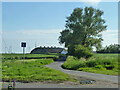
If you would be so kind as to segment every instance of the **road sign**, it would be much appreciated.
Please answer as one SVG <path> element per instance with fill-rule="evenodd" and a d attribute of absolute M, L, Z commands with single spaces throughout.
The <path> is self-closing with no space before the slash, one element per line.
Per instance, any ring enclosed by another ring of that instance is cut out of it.
<path fill-rule="evenodd" d="M 25 56 L 25 52 L 26 42 L 22 42 L 21 45 L 22 48 L 23 46 L 23 64 L 24 62 Z"/>
<path fill-rule="evenodd" d="M 26 42 L 22 42 L 21 45 L 21 47 L 26 47 Z"/>

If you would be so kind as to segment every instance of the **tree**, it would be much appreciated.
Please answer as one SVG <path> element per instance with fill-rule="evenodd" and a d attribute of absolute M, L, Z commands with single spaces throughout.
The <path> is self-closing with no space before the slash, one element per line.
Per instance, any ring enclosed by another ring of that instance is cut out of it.
<path fill-rule="evenodd" d="M 113 44 L 110 45 L 105 47 L 100 50 L 97 51 L 97 53 L 120 53 L 120 49 L 119 51 L 120 45 L 118 44 L 111 45 Z"/>
<path fill-rule="evenodd" d="M 105 21 L 102 17 L 102 16 L 104 12 L 98 9 L 95 9 L 91 7 L 85 7 L 84 9 L 80 8 L 75 8 L 72 14 L 68 17 L 67 18 L 65 28 L 66 29 L 59 33 L 62 34 L 59 37 L 59 43 L 61 44 L 65 44 L 65 47 L 68 47 L 68 49 L 74 47 L 74 45 L 84 45 L 82 46 L 87 47 L 92 48 L 93 46 L 96 47 L 97 50 L 101 48 L 101 42 L 103 41 L 101 32 L 105 30 L 107 26 L 105 24 L 104 26 L 105 22 Z"/>

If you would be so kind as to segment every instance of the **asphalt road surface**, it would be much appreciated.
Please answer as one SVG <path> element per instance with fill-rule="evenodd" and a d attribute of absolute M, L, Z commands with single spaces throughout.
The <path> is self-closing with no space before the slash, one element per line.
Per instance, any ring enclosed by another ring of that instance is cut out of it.
<path fill-rule="evenodd" d="M 106 81 L 113 83 L 118 83 L 118 76 L 108 75 L 99 74 L 93 73 L 84 72 L 80 71 L 72 70 L 68 70 L 61 68 L 61 65 L 65 62 L 53 62 L 52 64 L 46 65 L 47 67 L 59 70 L 65 73 L 70 74 L 76 76 L 78 76 L 88 78 L 97 80 Z"/>

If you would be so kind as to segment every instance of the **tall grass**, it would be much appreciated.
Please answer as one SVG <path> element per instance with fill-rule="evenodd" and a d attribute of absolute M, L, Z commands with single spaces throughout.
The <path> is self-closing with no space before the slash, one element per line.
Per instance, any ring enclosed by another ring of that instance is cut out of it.
<path fill-rule="evenodd" d="M 25 54 L 25 57 L 31 58 L 38 57 L 42 57 L 40 58 L 45 57 L 58 57 L 58 55 L 59 54 L 55 53 L 50 54 L 52 53 L 48 54 Z M 17 59 L 15 60 L 19 59 L 22 59 L 23 58 L 23 54 L 2 54 L 2 59 L 5 60 L 11 59 L 12 60 Z"/>
<path fill-rule="evenodd" d="M 28 61 L 30 60 L 25 60 L 25 61 L 24 65 L 23 62 L 19 60 L 8 60 L 1 65 L 3 65 L 2 70 L 3 71 L 2 75 L 2 79 L 5 81 L 10 81 L 11 78 L 11 80 L 16 79 L 16 81 L 26 82 L 39 81 L 44 81 L 48 80 L 55 81 L 59 82 L 60 81 L 72 80 L 68 74 L 63 73 L 63 72 L 52 69 L 49 68 L 44 66 L 44 65 L 52 63 L 54 61 L 51 59 L 37 59 L 39 60 L 34 60 Z"/>
<path fill-rule="evenodd" d="M 68 69 L 75 70 L 84 71 L 98 73 L 112 75 L 117 75 L 118 73 L 118 55 L 116 54 L 94 54 L 94 56 L 93 56 L 87 60 L 82 59 L 84 58 L 78 59 L 74 58 L 76 57 L 70 56 L 68 57 L 66 62 L 62 65 L 63 68 Z"/>

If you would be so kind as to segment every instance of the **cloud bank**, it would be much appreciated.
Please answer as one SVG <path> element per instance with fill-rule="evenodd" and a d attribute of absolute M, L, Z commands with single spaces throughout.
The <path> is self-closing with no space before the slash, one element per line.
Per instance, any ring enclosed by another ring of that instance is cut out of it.
<path fill-rule="evenodd" d="M 102 31 L 102 36 L 104 40 L 103 42 L 103 46 L 106 46 L 107 44 L 107 46 L 111 44 L 118 44 L 118 30 L 107 30 L 103 32 Z"/>
<path fill-rule="evenodd" d="M 5 42 L 5 43 L 2 44 L 3 48 L 3 52 L 5 52 L 5 47 L 7 47 L 9 48 L 11 45 L 13 49 L 13 52 L 20 52 L 22 51 L 20 45 L 22 41 L 26 41 L 27 45 L 26 50 L 28 52 L 34 48 L 35 48 L 35 42 L 37 45 L 37 47 L 42 46 L 49 46 L 63 47 L 63 44 L 62 46 L 59 44 L 58 37 L 60 36 L 60 32 L 64 29 L 55 29 L 51 30 L 25 30 L 9 31 L 3 31 L 3 38 Z M 6 42 L 6 46 L 5 45 Z"/>
<path fill-rule="evenodd" d="M 29 52 L 35 47 L 35 41 L 38 47 L 39 46 L 51 46 L 64 47 L 64 45 L 61 46 L 59 43 L 58 38 L 60 36 L 60 32 L 64 29 L 55 29 L 51 30 L 23 30 L 11 31 L 7 31 L 5 32 L 4 30 L 2 34 L 7 46 L 8 47 L 12 46 L 13 50 L 13 52 L 21 52 L 22 50 L 20 46 L 20 44 L 22 41 L 26 41 L 27 42 L 27 46 L 26 51 Z M 103 43 L 103 47 L 104 46 L 112 44 L 117 44 L 118 42 L 118 30 L 109 30 L 102 32 L 102 36 L 104 40 L 102 43 Z M 3 41 L 3 51 L 4 53 L 5 46 Z"/>

